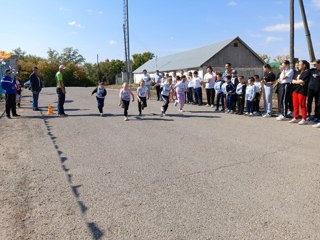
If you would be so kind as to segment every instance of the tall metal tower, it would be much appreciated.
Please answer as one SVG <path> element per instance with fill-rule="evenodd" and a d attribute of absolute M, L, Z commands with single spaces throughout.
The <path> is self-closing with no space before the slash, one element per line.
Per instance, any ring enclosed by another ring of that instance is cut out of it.
<path fill-rule="evenodd" d="M 130 53 L 129 34 L 129 23 L 128 4 L 128 0 L 123 0 L 123 18 L 124 22 L 123 24 L 124 40 L 125 58 L 125 66 L 127 74 L 127 80 L 130 85 L 131 82 L 132 70 L 131 66 Z"/>
<path fill-rule="evenodd" d="M 310 61 L 314 61 L 315 60 L 315 56 L 310 33 L 306 16 L 305 11 L 303 0 L 299 0 L 300 8 L 306 36 L 306 38 L 308 46 Z M 294 66 L 294 20 L 294 0 L 290 0 L 290 58 L 292 69 Z"/>

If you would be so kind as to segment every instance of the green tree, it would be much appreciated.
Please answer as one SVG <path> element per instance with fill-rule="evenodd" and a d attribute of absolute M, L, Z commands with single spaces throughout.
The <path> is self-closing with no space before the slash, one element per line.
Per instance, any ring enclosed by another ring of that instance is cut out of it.
<path fill-rule="evenodd" d="M 50 63 L 58 62 L 60 57 L 59 53 L 57 51 L 50 48 L 49 48 L 47 52 L 47 58 Z"/>
<path fill-rule="evenodd" d="M 266 62 L 264 63 L 269 63 L 271 59 L 271 57 L 266 54 L 257 54 Z"/>
<path fill-rule="evenodd" d="M 24 51 L 19 47 L 17 48 L 12 50 L 12 54 L 17 55 L 19 59 L 23 59 L 26 55 L 26 52 Z"/>
<path fill-rule="evenodd" d="M 278 62 L 282 62 L 286 60 L 289 60 L 290 58 L 291 57 L 287 54 L 288 55 L 277 55 L 273 60 L 273 61 Z"/>
<path fill-rule="evenodd" d="M 64 48 L 62 53 L 60 55 L 59 59 L 62 63 L 66 64 L 68 63 L 81 64 L 85 62 L 85 58 L 80 54 L 78 49 L 74 49 L 71 47 L 67 47 L 69 48 Z"/>
<path fill-rule="evenodd" d="M 141 66 L 148 61 L 154 58 L 155 57 L 154 53 L 149 52 L 145 52 L 141 54 L 138 54 L 140 53 L 134 54 L 132 55 L 133 61 L 132 65 L 132 69 L 133 71 L 140 67 Z"/>

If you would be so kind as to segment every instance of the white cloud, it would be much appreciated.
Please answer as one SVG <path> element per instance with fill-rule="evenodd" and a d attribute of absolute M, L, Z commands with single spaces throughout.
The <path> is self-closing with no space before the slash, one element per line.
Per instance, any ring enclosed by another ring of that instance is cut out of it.
<path fill-rule="evenodd" d="M 312 0 L 312 2 L 316 8 L 320 10 L 320 0 Z"/>
<path fill-rule="evenodd" d="M 113 40 L 110 40 L 109 43 L 109 45 L 113 45 L 117 44 L 117 41 Z"/>
<path fill-rule="evenodd" d="M 80 24 L 75 21 L 72 21 L 68 23 L 69 26 L 79 28 L 84 28 L 84 26 Z"/>
<path fill-rule="evenodd" d="M 277 41 L 282 41 L 283 39 L 283 38 L 271 36 L 269 36 L 266 38 L 266 42 L 269 43 Z"/>
<path fill-rule="evenodd" d="M 290 24 L 275 24 L 277 25 L 268 26 L 263 29 L 263 31 L 270 32 L 285 32 L 290 31 Z M 295 23 L 295 26 L 294 24 L 295 29 L 302 29 L 304 26 L 302 21 L 300 22 Z M 310 26 L 310 21 L 309 24 Z"/>
<path fill-rule="evenodd" d="M 62 7 L 61 6 L 58 10 L 61 12 L 67 11 L 66 10 L 66 9 Z"/>
<path fill-rule="evenodd" d="M 234 1 L 232 1 L 228 3 L 227 6 L 232 7 L 234 7 L 238 5 L 238 3 Z"/>
<path fill-rule="evenodd" d="M 89 13 L 93 13 L 93 10 L 91 9 L 87 9 L 88 14 Z"/>

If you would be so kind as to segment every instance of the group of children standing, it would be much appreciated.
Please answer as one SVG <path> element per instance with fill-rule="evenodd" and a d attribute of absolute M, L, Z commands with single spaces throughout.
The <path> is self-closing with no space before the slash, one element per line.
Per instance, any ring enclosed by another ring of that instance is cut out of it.
<path fill-rule="evenodd" d="M 237 71 L 231 68 L 231 63 L 226 63 L 226 70 L 222 73 L 216 72 L 209 66 L 203 79 L 199 77 L 197 71 L 191 72 L 186 75 L 178 76 L 174 73 L 173 75 L 166 74 L 163 78 L 158 71 L 154 74 L 158 77 L 153 81 L 144 69 L 144 76 L 141 80 L 137 89 L 136 96 L 138 100 L 138 106 L 139 116 L 142 116 L 142 111 L 147 105 L 147 99 L 151 99 L 150 89 L 156 88 L 158 100 L 162 100 L 161 113 L 161 117 L 165 116 L 169 103 L 174 101 L 174 106 L 179 106 L 179 111 L 183 112 L 184 103 L 203 105 L 202 96 L 202 87 L 204 87 L 207 99 L 207 106 L 213 108 L 217 111 L 241 115 L 256 116 L 260 115 L 260 100 L 263 95 L 264 99 L 264 112 L 263 117 L 271 117 L 272 111 L 272 95 L 275 82 L 279 82 L 279 103 L 283 103 L 283 107 L 279 109 L 279 114 L 276 120 L 283 120 L 286 116 L 290 117 L 286 101 L 288 97 L 282 95 L 287 93 L 285 84 L 298 84 L 299 88 L 306 89 L 306 85 L 300 81 L 293 80 L 289 81 L 286 75 L 286 70 L 282 71 L 277 78 L 271 69 L 270 64 L 263 65 L 264 75 L 261 80 L 258 74 L 251 77 L 246 80 L 244 76 L 237 76 Z M 128 121 L 128 111 L 130 100 L 134 101 L 135 97 L 129 88 L 128 83 L 124 83 L 119 95 L 120 99 L 120 104 L 124 109 L 125 120 Z M 320 62 L 318 59 L 317 67 L 312 75 L 320 88 L 319 70 Z M 319 106 L 320 90 L 319 88 L 316 103 L 316 111 L 315 115 L 319 115 Z M 97 95 L 98 104 L 100 113 L 102 113 L 101 100 Z M 299 123 L 301 125 L 305 123 L 305 113 L 302 119 Z M 297 112 L 294 118 L 291 122 L 296 122 Z M 94 92 L 99 92 L 99 86 Z M 302 78 L 300 73 L 297 78 Z M 283 65 L 289 65 L 286 61 Z M 316 125 L 320 127 L 320 122 Z M 145 82 L 147 78 L 148 84 Z"/>

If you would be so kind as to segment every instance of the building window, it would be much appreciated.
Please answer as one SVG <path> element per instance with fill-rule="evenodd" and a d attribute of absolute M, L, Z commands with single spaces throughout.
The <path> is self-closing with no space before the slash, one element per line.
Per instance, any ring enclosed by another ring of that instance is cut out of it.
<path fill-rule="evenodd" d="M 238 42 L 234 42 L 233 45 L 234 47 L 238 47 Z"/>

